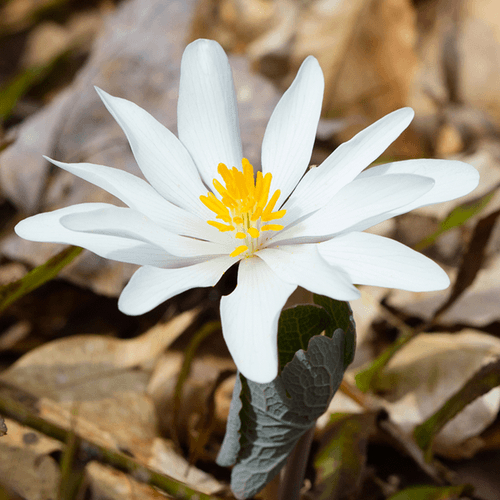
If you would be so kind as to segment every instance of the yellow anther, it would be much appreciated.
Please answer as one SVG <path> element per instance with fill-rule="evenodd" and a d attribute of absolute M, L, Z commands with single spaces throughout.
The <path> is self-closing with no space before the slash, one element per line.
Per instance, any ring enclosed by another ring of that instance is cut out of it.
<path fill-rule="evenodd" d="M 247 231 L 249 235 L 253 238 L 257 238 L 261 235 L 260 234 L 259 230 L 253 227 L 249 227 Z"/>
<path fill-rule="evenodd" d="M 234 226 L 230 225 L 223 224 L 219 222 L 215 221 L 207 221 L 208 224 L 216 228 L 220 231 L 223 232 L 232 231 L 236 228 Z"/>
<path fill-rule="evenodd" d="M 284 226 L 276 224 L 268 224 L 270 225 L 265 225 L 261 227 L 261 231 L 278 231 L 283 229 L 284 227 Z"/>
<path fill-rule="evenodd" d="M 271 180 L 273 176 L 269 173 L 268 173 L 263 177 L 262 186 L 262 191 L 259 198 L 257 202 L 258 207 L 264 208 L 267 202 L 269 194 Z"/>
<path fill-rule="evenodd" d="M 260 219 L 264 222 L 266 222 L 277 219 L 281 219 L 286 213 L 286 210 L 279 210 L 279 211 L 268 214 L 263 214 Z"/>
<path fill-rule="evenodd" d="M 275 192 L 272 196 L 267 205 L 263 211 L 263 216 L 268 216 L 272 211 L 281 193 L 279 189 L 275 191 Z"/>
<path fill-rule="evenodd" d="M 233 176 L 234 180 L 239 192 L 239 197 L 242 201 L 243 200 L 247 198 L 249 193 L 245 184 L 245 179 L 244 174 L 236 170 L 233 174 Z"/>
<path fill-rule="evenodd" d="M 220 182 L 216 179 L 214 179 L 213 182 L 213 184 L 215 188 L 219 193 L 222 196 L 230 196 L 226 188 L 224 188 Z"/>
<path fill-rule="evenodd" d="M 243 222 L 244 222 L 242 217 L 240 216 L 236 216 L 234 217 L 233 218 L 233 222 L 237 224 L 243 224 Z"/>
<path fill-rule="evenodd" d="M 232 252 L 230 254 L 231 257 L 236 257 L 238 256 L 247 250 L 248 250 L 248 246 L 244 245 L 240 245 L 242 246 L 239 246 Z"/>
<path fill-rule="evenodd" d="M 249 193 L 253 198 L 255 192 L 254 177 L 253 167 L 250 163 L 246 158 L 243 158 L 242 163 L 243 168 L 243 172 L 245 179 L 245 183 L 247 187 Z"/>
<path fill-rule="evenodd" d="M 242 232 L 238 232 L 235 234 L 235 238 L 240 239 L 244 239 L 246 238 L 246 234 Z"/>
<path fill-rule="evenodd" d="M 261 171 L 258 171 L 256 175 L 256 184 L 255 192 L 254 196 L 255 200 L 259 200 L 262 192 L 263 182 L 263 176 Z"/>

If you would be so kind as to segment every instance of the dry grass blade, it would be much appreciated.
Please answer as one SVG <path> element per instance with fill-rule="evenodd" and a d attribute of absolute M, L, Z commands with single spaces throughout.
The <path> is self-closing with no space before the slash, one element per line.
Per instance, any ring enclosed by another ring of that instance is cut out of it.
<path fill-rule="evenodd" d="M 178 377 L 174 395 L 173 419 L 172 436 L 174 441 L 180 449 L 180 443 L 178 434 L 179 414 L 184 384 L 189 375 L 192 361 L 199 346 L 206 338 L 216 331 L 221 328 L 220 323 L 215 321 L 205 324 L 194 336 L 185 353 L 184 360 L 180 371 Z"/>
<path fill-rule="evenodd" d="M 67 265 L 71 262 L 81 253 L 83 249 L 79 247 L 69 247 L 60 252 L 45 263 L 37 267 L 31 271 L 25 276 L 19 280 L 8 284 L 0 288 L 0 312 L 5 309 L 14 302 L 28 293 L 34 290 L 48 281 L 56 277 L 59 272 Z"/>
<path fill-rule="evenodd" d="M 471 379 L 470 378 L 460 390 L 444 403 L 442 407 L 423 423 L 417 427 L 414 432 L 415 439 L 418 444 L 425 452 L 426 461 L 429 462 L 432 458 L 432 444 L 434 437 L 444 426 L 467 406 L 481 396 L 487 393 L 494 388 L 500 385 L 500 358 L 481 368 Z"/>

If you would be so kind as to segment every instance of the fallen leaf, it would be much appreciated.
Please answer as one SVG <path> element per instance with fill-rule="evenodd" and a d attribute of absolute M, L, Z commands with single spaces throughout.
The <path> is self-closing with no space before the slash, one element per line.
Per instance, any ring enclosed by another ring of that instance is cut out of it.
<path fill-rule="evenodd" d="M 386 408 L 389 412 L 391 419 L 410 435 L 415 426 L 422 423 L 441 407 L 443 403 L 459 390 L 480 368 L 500 355 L 500 339 L 472 330 L 467 330 L 457 334 L 420 334 L 396 353 L 380 376 L 380 386 L 385 389 Z M 448 422 L 437 436 L 434 443 L 436 452 L 445 456 L 455 458 L 472 456 L 482 445 L 481 440 L 474 439 L 494 421 L 500 408 L 500 388 L 496 388 L 470 404 L 454 418 Z"/>
<path fill-rule="evenodd" d="M 141 336 L 131 340 L 122 340 L 98 335 L 81 335 L 50 342 L 28 353 L 0 375 L 0 380 L 25 391 L 39 398 L 39 408 L 40 416 L 75 432 L 83 437 L 109 447 L 129 450 L 137 458 L 146 462 L 150 455 L 151 444 L 156 436 L 157 420 L 154 403 L 146 393 L 151 369 L 163 352 L 193 321 L 197 311 L 189 311 L 164 324 L 157 325 Z"/>
<path fill-rule="evenodd" d="M 45 436 L 38 432 L 23 426 L 12 420 L 7 419 L 9 433 L 0 439 L 0 484 L 4 485 L 21 497 L 30 500 L 38 500 L 46 498 L 56 498 L 60 475 L 58 464 L 49 454 L 61 449 L 61 443 Z"/>

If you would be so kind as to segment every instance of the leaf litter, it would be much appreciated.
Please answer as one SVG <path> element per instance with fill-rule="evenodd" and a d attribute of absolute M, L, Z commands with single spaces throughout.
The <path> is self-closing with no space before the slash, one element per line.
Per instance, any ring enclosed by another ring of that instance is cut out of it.
<path fill-rule="evenodd" d="M 86 160 L 121 167 L 133 172 L 135 168 L 126 144 L 87 87 L 95 82 L 154 111 L 168 127 L 174 117 L 179 57 L 188 35 L 199 36 L 202 28 L 244 56 L 232 60 L 243 88 L 238 97 L 246 107 L 241 116 L 245 150 L 258 157 L 260 136 L 279 94 L 270 84 L 249 71 L 248 60 L 284 88 L 304 54 L 315 53 L 329 70 L 327 117 L 357 118 L 351 128 L 342 127 L 320 145 L 330 150 L 360 125 L 384 113 L 386 107 L 410 104 L 418 110 L 415 125 L 391 151 L 398 155 L 423 155 L 429 142 L 437 153 L 473 163 L 481 171 L 481 187 L 461 203 L 494 193 L 487 206 L 458 223 L 452 239 L 443 234 L 428 249 L 429 255 L 457 255 L 470 240 L 464 265 L 447 267 L 455 285 L 451 292 L 424 295 L 363 288 L 366 302 L 353 305 L 358 328 L 357 356 L 345 376 L 350 385 L 358 368 L 390 345 L 398 331 L 432 320 L 438 306 L 451 297 L 454 303 L 426 330 L 393 356 L 373 393 L 358 396 L 340 394 L 330 403 L 333 431 L 345 445 L 339 450 L 348 454 L 361 435 L 349 436 L 349 424 L 371 421 L 361 434 L 368 444 L 337 470 L 338 475 L 322 476 L 318 484 L 330 489 L 349 483 L 357 493 L 373 463 L 364 461 L 369 450 L 381 425 L 371 420 L 368 400 L 388 409 L 391 420 L 403 429 L 400 445 L 416 446 L 411 436 L 413 428 L 434 414 L 498 355 L 494 334 L 498 335 L 499 262 L 498 225 L 493 214 L 498 208 L 499 161 L 497 91 L 483 76 L 494 75 L 500 50 L 494 24 L 495 2 L 466 2 L 461 18 L 445 17 L 446 0 L 417 3 L 395 1 L 378 9 L 367 2 L 312 2 L 295 6 L 295 23 L 286 23 L 284 2 L 248 1 L 240 12 L 233 0 L 225 0 L 219 11 L 194 2 L 127 2 L 109 16 L 88 60 L 72 84 L 15 129 L 8 130 L 0 152 L 3 196 L 23 214 L 103 197 L 82 182 L 48 168 L 39 154 L 56 152 L 61 160 Z M 153 467 L 166 467 L 181 456 L 156 430 L 172 401 L 175 383 L 183 359 L 181 353 L 155 351 L 131 354 L 139 344 L 112 344 L 75 336 L 74 342 L 32 351 L 1 375 L 17 377 L 34 394 L 43 417 L 114 448 L 122 446 Z M 486 430 L 495 428 L 499 392 L 494 389 L 468 405 L 435 436 L 433 451 L 454 458 L 469 457 L 488 446 Z M 196 439 L 195 409 L 203 404 L 203 373 L 209 373 L 212 381 L 232 365 L 225 359 L 196 356 L 183 390 L 180 416 L 185 440 Z M 126 266 L 109 267 L 108 263 L 87 255 L 63 273 L 65 278 L 99 293 L 116 296 L 131 272 Z M 95 462 L 88 465 L 94 497 L 129 498 L 155 496 L 150 489 L 126 474 Z M 24 248 L 7 233 L 0 243 L 4 260 L 37 266 L 59 249 L 49 244 L 42 249 Z M 460 485 L 442 488 L 402 489 L 399 493 L 426 500 L 469 494 Z M 440 224 L 458 205 L 446 204 L 419 209 L 424 224 Z M 228 379 L 219 393 L 215 411 L 218 426 L 223 429 L 232 381 Z M 125 359 L 102 362 L 87 354 L 78 361 L 86 342 L 97 352 L 116 349 Z M 11 29 L 37 25 L 40 13 L 31 1 L 33 12 L 12 17 Z M 39 453 L 48 475 L 56 485 L 58 466 L 46 451 Z M 369 62 L 363 53 L 367 39 L 380 41 Z M 458 66 L 452 56 L 457 46 L 465 56 Z M 162 15 L 176 20 L 168 30 L 160 20 Z M 215 456 L 212 439 L 207 445 L 205 459 Z M 128 435 L 108 423 L 116 421 L 130 430 Z M 16 423 L 6 419 L 8 434 L 0 437 L 0 446 Z M 395 225 L 378 229 L 393 237 Z M 355 24 L 358 12 L 364 12 L 366 22 Z M 321 443 L 326 449 L 334 443 L 326 437 Z M 491 54 L 478 65 L 478 54 Z M 178 464 L 180 472 L 188 464 L 182 458 Z M 25 496 L 37 495 L 40 489 L 32 488 Z M 24 441 L 16 441 L 16 448 L 29 447 Z M 23 428 L 19 435 L 30 435 L 30 428 Z M 327 461 L 337 449 L 321 456 Z M 403 478 L 405 473 L 396 468 L 394 474 Z M 456 74 L 463 88 L 452 81 Z M 388 482 L 383 489 L 390 498 Z M 190 23 L 196 8 L 197 21 Z M 472 29 L 480 24 L 488 30 Z M 465 70 L 473 62 L 474 72 Z"/>

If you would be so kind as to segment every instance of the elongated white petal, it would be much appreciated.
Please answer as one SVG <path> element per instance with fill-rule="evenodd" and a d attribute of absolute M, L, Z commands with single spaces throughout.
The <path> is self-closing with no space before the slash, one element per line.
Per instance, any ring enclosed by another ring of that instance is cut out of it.
<path fill-rule="evenodd" d="M 228 296 L 221 297 L 221 317 L 223 334 L 229 350 L 240 372 L 249 379 L 259 383 L 267 383 L 271 381 L 277 376 L 278 368 L 277 341 L 277 329 L 280 313 L 287 299 L 296 287 L 278 278 L 260 258 L 255 257 L 241 260 L 239 265 L 238 282 L 236 289 Z"/>
<path fill-rule="evenodd" d="M 164 198 L 150 185 L 144 180 L 125 171 L 105 166 L 86 163 L 65 163 L 44 157 L 55 165 L 111 193 L 131 208 L 139 211 L 171 232 L 178 234 L 214 241 L 223 242 L 227 240 L 227 236 L 207 224 L 205 220 L 194 214 L 175 205 Z"/>
<path fill-rule="evenodd" d="M 315 245 L 291 245 L 278 248 L 268 248 L 259 252 L 259 256 L 283 281 L 301 286 L 314 293 L 325 295 L 338 300 L 356 300 L 360 295 L 347 274 L 340 268 L 331 266 L 319 253 Z"/>
<path fill-rule="evenodd" d="M 124 262 L 142 265 L 146 264 L 158 266 L 165 266 L 169 264 L 169 255 L 162 249 L 156 246 L 146 244 L 138 240 L 103 234 L 88 234 L 69 230 L 62 225 L 60 220 L 67 216 L 104 208 L 111 206 L 103 203 L 88 203 L 76 205 L 53 211 L 36 215 L 23 220 L 16 225 L 15 232 L 22 238 L 33 241 L 69 244 L 83 247 L 102 257 Z"/>
<path fill-rule="evenodd" d="M 216 284 L 224 273 L 237 259 L 227 256 L 210 259 L 191 266 L 175 269 L 160 269 L 148 266 L 141 267 L 132 277 L 120 296 L 118 306 L 123 313 L 134 316 L 146 313 L 170 298 L 191 288 L 212 286 Z"/>
<path fill-rule="evenodd" d="M 387 287 L 419 292 L 439 290 L 447 288 L 450 282 L 448 276 L 438 265 L 428 258 L 398 242 L 381 236 L 365 233 L 354 232 L 336 237 L 318 245 L 319 252 L 330 264 L 342 268 L 349 276 L 353 283 Z"/>
<path fill-rule="evenodd" d="M 163 197 L 177 205 L 205 218 L 208 212 L 199 199 L 206 190 L 202 183 L 196 168 L 187 150 L 173 134 L 146 111 L 130 101 L 110 95 L 96 87 L 98 93 L 106 107 L 121 127 L 126 135 L 137 163 L 148 181 Z"/>
<path fill-rule="evenodd" d="M 227 56 L 219 44 L 215 41 L 200 39 L 188 45 L 182 57 L 178 107 L 178 136 L 192 156 L 206 184 L 212 187 L 212 181 L 216 177 L 218 164 L 223 163 L 230 167 L 241 168 L 242 152 L 238 118 L 237 104 L 232 75 Z"/>
<path fill-rule="evenodd" d="M 61 224 L 66 228 L 73 231 L 95 234 L 104 234 L 133 239 L 161 247 L 170 254 L 183 257 L 189 257 L 207 255 L 229 254 L 234 246 L 226 246 L 215 243 L 203 241 L 177 235 L 169 232 L 140 213 L 132 209 L 108 205 L 92 211 L 68 215 L 61 219 Z"/>
<path fill-rule="evenodd" d="M 324 87 L 324 81 L 323 74 L 317 60 L 310 55 L 303 63 L 293 83 L 281 98 L 272 115 L 265 132 L 262 148 L 262 170 L 264 174 L 271 171 L 273 178 L 272 189 L 280 188 L 281 194 L 276 206 L 279 207 L 288 197 L 306 171 L 310 160 L 321 110 Z"/>
<path fill-rule="evenodd" d="M 282 231 L 273 238 L 272 243 L 287 241 L 291 238 L 310 237 L 323 237 L 341 232 L 365 220 L 390 211 L 408 203 L 424 195 L 433 187 L 434 182 L 431 178 L 407 174 L 395 174 L 363 179 L 356 179 L 343 188 L 327 205 L 296 225 Z"/>
<path fill-rule="evenodd" d="M 308 171 L 284 206 L 289 212 L 287 217 L 297 218 L 314 211 L 327 204 L 337 192 L 345 186 L 384 152 L 387 147 L 408 127 L 414 115 L 412 108 L 402 108 L 387 115 L 359 133 L 355 137 L 339 146 L 321 165 Z"/>
<path fill-rule="evenodd" d="M 411 174 L 420 175 L 431 178 L 436 182 L 433 188 L 420 198 L 393 211 L 393 216 L 405 213 L 419 207 L 451 200 L 464 196 L 476 188 L 479 182 L 479 174 L 475 168 L 468 164 L 459 161 L 432 159 L 417 159 L 397 162 L 376 166 L 361 173 L 357 178 L 373 178 L 381 175 L 404 174 Z"/>

